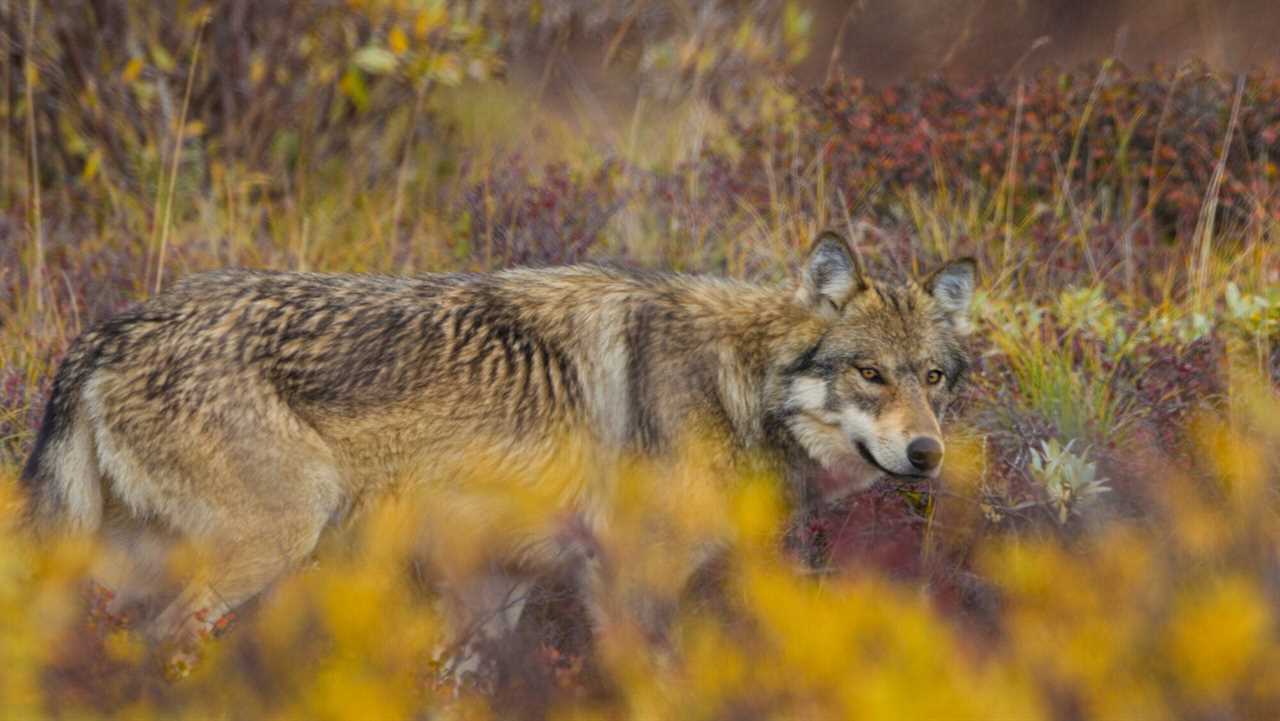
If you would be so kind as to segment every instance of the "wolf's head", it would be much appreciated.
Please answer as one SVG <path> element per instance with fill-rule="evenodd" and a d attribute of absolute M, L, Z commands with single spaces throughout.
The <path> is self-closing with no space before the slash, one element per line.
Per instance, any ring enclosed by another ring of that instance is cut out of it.
<path fill-rule="evenodd" d="M 936 477 L 945 455 L 939 420 L 968 364 L 961 338 L 968 330 L 967 316 L 975 284 L 975 263 L 970 259 L 953 260 L 921 279 L 894 286 L 868 279 L 844 238 L 828 231 L 817 238 L 808 256 L 797 292 L 799 302 L 817 317 L 823 331 L 819 340 L 781 371 L 781 411 L 778 415 L 793 440 L 817 467 L 818 489 L 827 499 L 865 488 L 884 477 Z"/>

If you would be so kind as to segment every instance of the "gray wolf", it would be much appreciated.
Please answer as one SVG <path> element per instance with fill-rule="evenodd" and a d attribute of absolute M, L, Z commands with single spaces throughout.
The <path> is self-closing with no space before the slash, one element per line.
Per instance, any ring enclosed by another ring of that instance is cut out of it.
<path fill-rule="evenodd" d="M 467 495 L 478 456 L 516 488 L 528 488 L 570 460 L 574 472 L 549 494 L 560 511 L 506 539 L 503 551 L 533 565 L 556 558 L 566 545 L 606 533 L 616 502 L 610 469 L 626 458 L 666 459 L 691 438 L 705 439 L 717 464 L 763 463 L 784 480 L 828 500 L 888 477 L 937 475 L 944 454 L 939 418 L 967 368 L 962 338 L 975 281 L 974 261 L 950 261 L 922 279 L 894 285 L 869 279 L 844 239 L 829 231 L 815 239 L 796 282 L 766 285 L 710 277 L 582 266 L 404 277 L 228 270 L 197 274 L 79 336 L 61 363 L 34 450 L 21 476 L 34 528 L 98 535 L 117 554 L 97 572 L 120 603 L 154 594 L 167 551 L 177 542 L 197 543 L 208 563 L 147 625 L 150 635 L 174 641 L 195 636 L 310 556 L 323 532 L 376 499 L 413 487 L 426 488 L 441 525 L 456 517 L 483 525 L 486 512 Z M 733 539 L 711 538 L 707 548 Z"/>

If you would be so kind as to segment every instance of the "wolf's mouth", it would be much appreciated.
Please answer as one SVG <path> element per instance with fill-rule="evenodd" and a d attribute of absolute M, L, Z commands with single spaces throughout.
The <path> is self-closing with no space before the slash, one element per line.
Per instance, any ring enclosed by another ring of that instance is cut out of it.
<path fill-rule="evenodd" d="M 927 479 L 928 476 L 920 474 L 907 474 L 895 472 L 888 469 L 881 465 L 870 452 L 863 442 L 859 441 L 856 446 L 862 458 L 869 464 L 894 479 Z"/>
<path fill-rule="evenodd" d="M 881 465 L 863 442 L 857 440 L 854 444 L 861 459 L 869 466 L 879 472 L 885 477 L 897 481 L 913 481 L 930 480 L 930 475 L 894 472 Z M 823 475 L 833 483 L 839 485 L 846 485 L 851 481 L 857 480 L 838 465 L 831 465 L 827 462 L 818 464 L 823 468 Z M 812 412 L 802 410 L 799 414 L 818 425 L 834 432 L 843 434 L 838 424 L 832 423 Z M 842 454 L 844 462 L 849 462 L 853 460 L 848 454 Z M 865 487 L 870 484 L 860 481 L 853 485 Z"/>

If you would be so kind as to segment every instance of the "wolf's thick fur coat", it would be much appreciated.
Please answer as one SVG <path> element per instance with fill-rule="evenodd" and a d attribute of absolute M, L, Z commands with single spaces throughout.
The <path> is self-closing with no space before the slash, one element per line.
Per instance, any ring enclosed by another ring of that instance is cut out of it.
<path fill-rule="evenodd" d="M 147 302 L 97 325 L 76 340 L 59 368 L 40 434 L 23 476 L 35 525 L 101 533 L 127 561 L 104 572 L 123 598 L 147 593 L 172 542 L 193 540 L 208 549 L 209 569 L 153 620 L 152 631 L 163 638 L 194 631 L 193 611 L 212 609 L 209 620 L 239 605 L 312 552 L 323 529 L 367 502 L 407 485 L 447 488 L 465 481 L 479 456 L 531 480 L 574 453 L 580 475 L 556 491 L 556 503 L 593 534 L 606 525 L 612 500 L 609 469 L 628 456 L 663 459 L 690 438 L 710 439 L 718 461 L 731 465 L 750 456 L 829 497 L 860 488 L 887 474 L 935 474 L 942 452 L 938 418 L 966 365 L 961 340 L 974 279 L 971 261 L 953 261 L 923 281 L 889 286 L 866 279 L 844 240 L 827 233 L 815 241 L 799 283 L 775 286 L 688 275 L 629 271 L 593 266 L 405 277 L 226 270 L 191 276 Z M 516 545 L 530 558 L 555 556 L 557 530 L 543 529 Z M 916 454 L 922 438 L 934 455 Z"/>

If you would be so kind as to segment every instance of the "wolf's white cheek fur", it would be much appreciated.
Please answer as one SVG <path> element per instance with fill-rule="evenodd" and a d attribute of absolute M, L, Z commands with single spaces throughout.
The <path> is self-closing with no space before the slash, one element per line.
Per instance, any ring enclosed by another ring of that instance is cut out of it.
<path fill-rule="evenodd" d="M 881 467 L 891 472 L 899 474 L 912 474 L 913 470 L 906 456 L 905 442 L 895 443 L 889 439 L 903 435 L 885 427 L 884 419 L 878 419 L 870 414 L 854 406 L 847 406 L 840 412 L 840 425 L 852 444 L 862 443 Z"/>
<path fill-rule="evenodd" d="M 791 384 L 788 400 L 788 406 L 816 413 L 824 410 L 828 391 L 826 382 L 819 378 L 801 376 L 794 379 Z"/>
<path fill-rule="evenodd" d="M 859 456 L 846 435 L 837 425 L 822 422 L 809 414 L 798 414 L 792 417 L 788 425 L 793 436 L 805 450 L 823 469 L 816 481 L 825 501 L 832 502 L 850 493 L 867 489 L 883 476 L 883 472 L 870 465 Z"/>
<path fill-rule="evenodd" d="M 840 417 L 840 425 L 842 429 L 850 438 L 868 445 L 875 443 L 878 436 L 875 418 L 855 406 L 850 405 L 841 410 Z"/>

